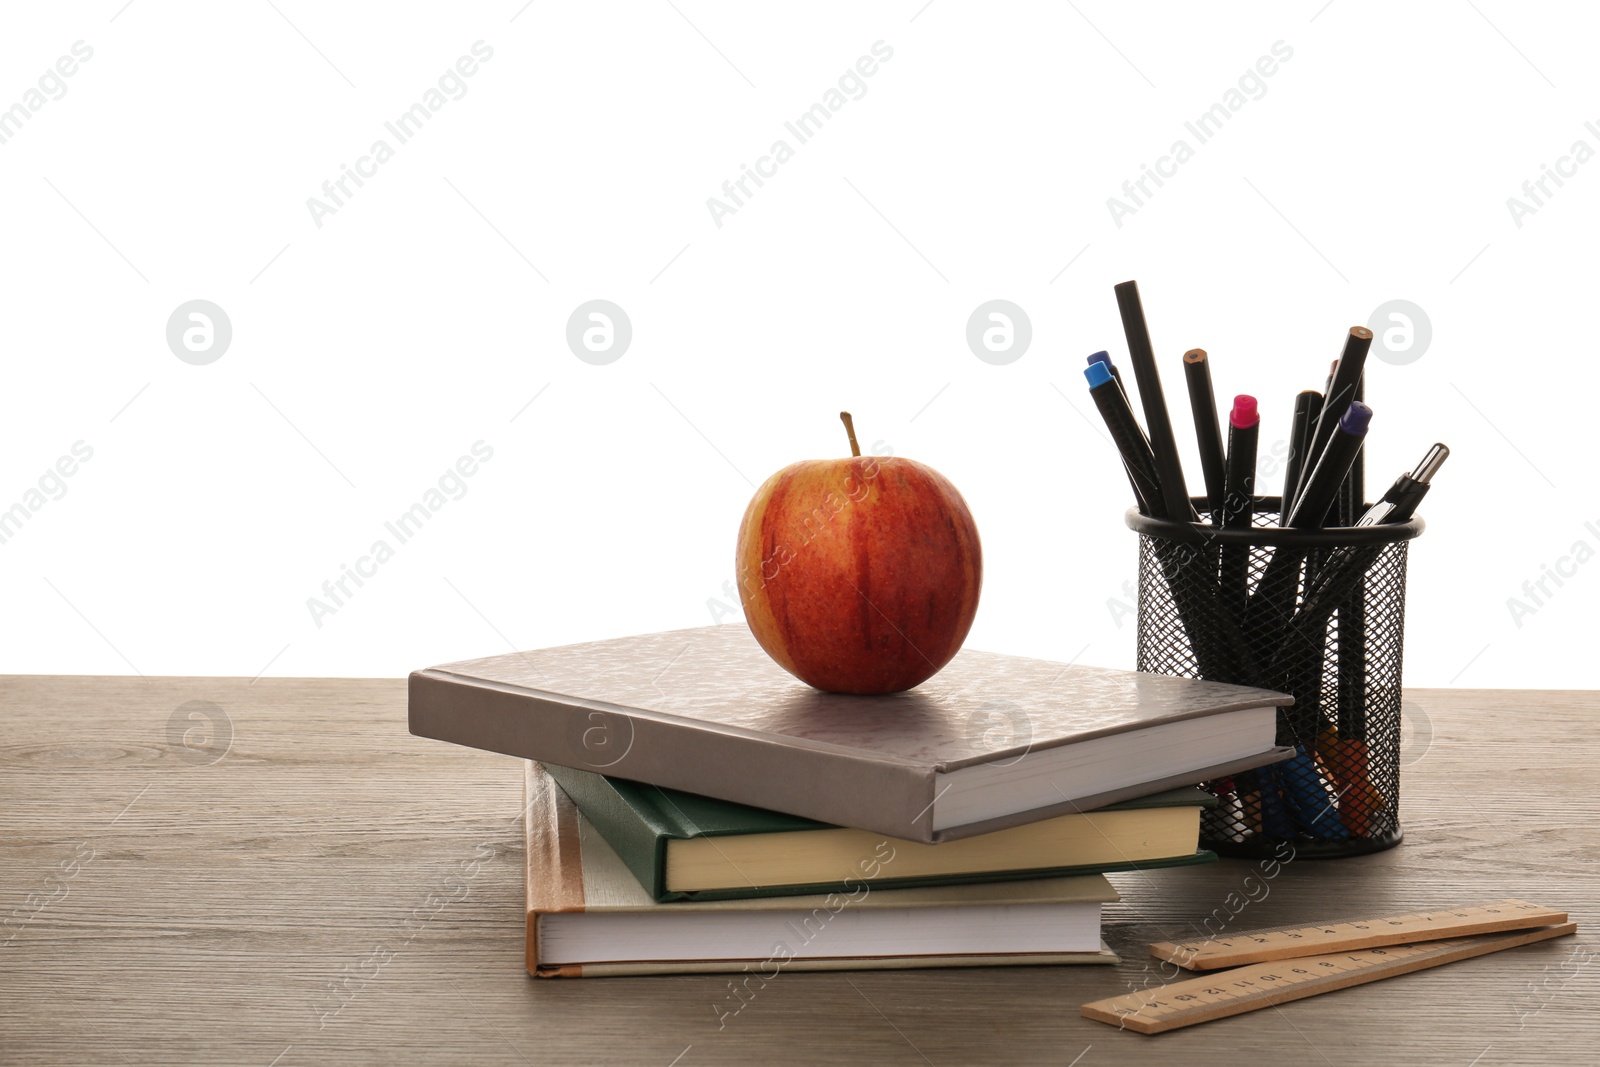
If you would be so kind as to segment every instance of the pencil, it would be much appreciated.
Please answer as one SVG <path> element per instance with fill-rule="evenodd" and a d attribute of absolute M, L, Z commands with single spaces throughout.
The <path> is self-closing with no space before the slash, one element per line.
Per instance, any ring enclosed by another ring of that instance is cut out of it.
<path fill-rule="evenodd" d="M 1174 436 L 1136 282 L 1129 280 L 1114 287 L 1145 420 L 1145 427 L 1152 450 L 1167 517 L 1180 522 L 1191 521 L 1194 516 L 1176 447 Z"/>
<path fill-rule="evenodd" d="M 1196 347 L 1183 355 L 1185 375 L 1208 500 L 1211 521 L 1214 526 L 1223 526 L 1223 514 L 1226 508 L 1226 477 L 1223 447 L 1207 352 Z"/>

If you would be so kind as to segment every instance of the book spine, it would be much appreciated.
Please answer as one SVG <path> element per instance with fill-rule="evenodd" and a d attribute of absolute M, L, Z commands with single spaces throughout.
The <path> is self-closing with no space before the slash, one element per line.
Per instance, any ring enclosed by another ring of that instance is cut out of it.
<path fill-rule="evenodd" d="M 669 894 L 666 888 L 666 867 L 667 849 L 673 834 L 664 827 L 651 824 L 641 812 L 627 802 L 604 776 L 595 773 L 546 764 L 544 768 L 623 861 L 643 887 L 660 903 L 681 898 L 683 894 Z"/>
<path fill-rule="evenodd" d="M 475 681 L 435 670 L 413 672 L 409 679 L 409 725 L 411 734 L 672 788 L 910 840 L 933 843 L 934 772 L 913 764 L 865 757 L 854 751 L 811 742 L 784 743 L 758 735 L 662 716 L 637 716 L 594 703 L 573 704 L 536 691 Z"/>
<path fill-rule="evenodd" d="M 527 970 L 532 975 L 540 971 L 538 921 L 541 914 L 553 911 L 583 910 L 585 904 L 580 841 L 576 811 L 563 803 L 558 786 L 531 763 L 524 763 L 524 818 L 528 829 L 525 862 L 525 953 Z"/>

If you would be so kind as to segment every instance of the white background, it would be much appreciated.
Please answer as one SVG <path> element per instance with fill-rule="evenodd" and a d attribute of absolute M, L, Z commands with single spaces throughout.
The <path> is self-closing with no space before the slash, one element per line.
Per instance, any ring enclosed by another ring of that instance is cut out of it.
<path fill-rule="evenodd" d="M 938 467 L 967 495 L 984 539 L 987 575 L 971 646 L 1130 668 L 1135 626 L 1116 608 L 1136 565 L 1127 486 L 1084 390 L 1083 356 L 1104 347 L 1126 361 L 1112 285 L 1139 279 L 1193 487 L 1199 487 L 1178 356 L 1192 345 L 1211 351 L 1219 393 L 1261 396 L 1264 449 L 1284 436 L 1295 391 L 1320 386 L 1345 331 L 1394 298 L 1426 310 L 1433 342 L 1413 363 L 1369 362 L 1371 494 L 1440 439 L 1455 453 L 1423 508 L 1429 530 L 1413 548 L 1406 677 L 1410 685 L 1588 687 L 1600 680 L 1593 653 L 1600 561 L 1586 563 L 1520 620 L 1506 602 L 1581 541 L 1600 550 L 1595 468 L 1594 264 L 1600 161 L 1588 163 L 1517 227 L 1505 202 L 1582 139 L 1600 150 L 1596 27 L 1507 3 L 1174 5 L 933 3 L 762 5 L 657 0 L 626 4 L 324 5 L 107 2 L 7 8 L 0 38 L 0 108 L 15 104 L 80 39 L 94 54 L 0 149 L 5 390 L 0 436 L 0 509 L 12 506 L 80 439 L 94 454 L 0 549 L 0 671 L 384 676 L 451 659 L 711 622 L 753 484 L 789 462 L 845 450 L 836 412 L 851 408 L 863 438 Z M 494 455 L 410 542 L 318 627 L 306 602 L 354 561 L 480 439 Z M 594 297 L 616 301 L 632 318 L 632 346 L 605 367 L 579 361 L 564 342 L 568 315 Z M 1032 346 L 1012 364 L 985 364 L 965 344 L 968 315 L 994 297 L 1015 301 L 1032 319 Z M 168 315 L 197 297 L 226 309 L 234 339 L 217 362 L 194 367 L 167 348 Z M 384 130 L 481 39 L 494 57 L 404 146 Z M 806 145 L 784 130 L 880 40 L 894 54 Z M 1207 144 L 1184 131 L 1281 40 L 1293 54 Z M 782 137 L 796 154 L 719 228 L 705 202 Z M 1106 202 L 1182 137 L 1196 155 L 1119 228 Z M 318 227 L 305 203 L 381 137 L 396 155 Z"/>

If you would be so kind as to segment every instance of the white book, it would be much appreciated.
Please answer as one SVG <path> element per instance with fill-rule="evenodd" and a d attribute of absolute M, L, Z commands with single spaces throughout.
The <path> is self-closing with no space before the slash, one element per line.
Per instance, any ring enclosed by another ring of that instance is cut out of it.
<path fill-rule="evenodd" d="M 845 891 L 821 895 L 659 903 L 651 898 L 620 858 L 537 763 L 526 762 L 527 914 L 527 967 L 535 977 L 575 977 L 724 971 L 774 975 L 784 970 L 864 969 L 1117 962 L 1100 940 L 1100 906 L 1119 897 L 1102 875 L 906 889 L 875 889 L 872 884 L 873 852 L 866 853 Z"/>

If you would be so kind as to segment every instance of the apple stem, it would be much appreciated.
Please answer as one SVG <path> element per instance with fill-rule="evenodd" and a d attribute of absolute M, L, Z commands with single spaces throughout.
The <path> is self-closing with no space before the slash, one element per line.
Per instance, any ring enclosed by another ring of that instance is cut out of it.
<path fill-rule="evenodd" d="M 861 453 L 854 428 L 851 414 L 847 411 L 841 411 L 840 417 L 846 429 L 853 457 L 859 457 Z"/>

